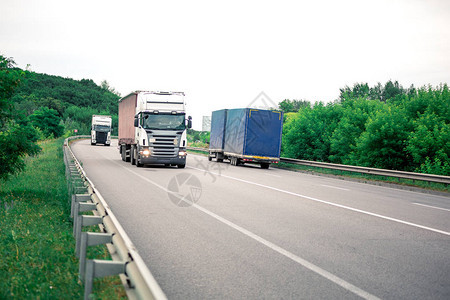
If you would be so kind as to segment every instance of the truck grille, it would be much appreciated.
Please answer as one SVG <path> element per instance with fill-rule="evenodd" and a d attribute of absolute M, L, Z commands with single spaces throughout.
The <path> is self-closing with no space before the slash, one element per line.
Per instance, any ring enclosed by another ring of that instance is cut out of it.
<path fill-rule="evenodd" d="M 153 154 L 154 156 L 165 157 L 172 157 L 176 156 L 176 147 L 178 146 L 178 142 L 176 146 L 173 141 L 178 138 L 177 137 L 176 135 L 154 135 L 155 142 L 151 143 L 150 146 L 153 146 Z"/>
<path fill-rule="evenodd" d="M 96 142 L 99 143 L 105 143 L 107 139 L 107 132 L 102 132 L 96 131 Z"/>

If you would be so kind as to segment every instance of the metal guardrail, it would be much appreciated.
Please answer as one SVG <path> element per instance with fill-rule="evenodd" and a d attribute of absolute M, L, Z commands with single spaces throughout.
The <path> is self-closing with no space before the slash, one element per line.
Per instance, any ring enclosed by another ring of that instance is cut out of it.
<path fill-rule="evenodd" d="M 430 174 L 419 173 L 400 171 L 381 169 L 365 167 L 347 165 L 328 163 L 311 161 L 294 159 L 290 158 L 285 158 L 281 157 L 280 160 L 281 162 L 294 164 L 299 165 L 317 167 L 327 169 L 332 169 L 342 171 L 355 172 L 355 173 L 375 175 L 397 178 L 430 182 L 446 184 L 450 184 L 450 176 L 446 176 Z M 187 147 L 187 149 L 192 150 L 207 152 L 209 152 L 209 150 L 205 148 L 191 147 Z"/>
<path fill-rule="evenodd" d="M 87 138 L 91 136 L 76 136 L 64 140 L 64 159 L 66 166 L 66 176 L 72 201 L 71 206 L 71 213 L 74 223 L 74 234 L 76 238 L 76 254 L 80 261 L 80 279 L 85 283 L 84 299 L 88 299 L 92 291 L 94 278 L 112 275 L 119 275 L 129 299 L 168 299 L 138 253 L 135 247 L 101 195 L 92 182 L 87 176 L 81 165 L 69 147 L 68 140 L 82 138 Z M 106 244 L 106 245 L 113 260 L 86 260 L 86 254 L 87 246 Z M 98 225 L 101 232 L 90 232 L 82 231 L 84 226 Z M 90 210 L 94 215 L 79 214 Z"/>

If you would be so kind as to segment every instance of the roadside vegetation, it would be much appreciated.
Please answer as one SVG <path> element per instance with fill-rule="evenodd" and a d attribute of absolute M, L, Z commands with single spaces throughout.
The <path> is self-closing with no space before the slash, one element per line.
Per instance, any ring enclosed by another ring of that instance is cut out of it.
<path fill-rule="evenodd" d="M 187 132 L 187 140 L 188 146 L 193 147 L 204 148 L 208 148 L 209 146 L 210 132 L 208 131 L 197 131 L 192 129 L 188 129 Z"/>
<path fill-rule="evenodd" d="M 426 87 L 405 89 L 397 82 L 388 81 L 384 86 L 380 84 L 371 88 L 366 84 L 355 84 L 353 88 L 347 87 L 341 90 L 340 98 L 333 103 L 325 104 L 318 102 L 313 105 L 305 105 L 304 101 L 286 100 L 280 103 L 280 108 L 286 112 L 283 130 L 282 156 L 299 159 L 370 167 L 450 176 L 450 92 L 446 84 L 436 87 Z"/>
<path fill-rule="evenodd" d="M 25 158 L 26 168 L 22 173 L 10 177 L 8 181 L 0 181 L 0 299 L 82 299 L 84 290 L 82 283 L 78 278 L 79 261 L 75 256 L 75 242 L 72 232 L 72 220 L 70 216 L 70 207 L 62 151 L 63 139 L 38 142 L 42 150 L 38 156 Z M 125 296 L 121 282 L 117 276 L 103 279 L 97 279 L 95 283 L 94 292 L 99 299 L 117 299 Z M 110 259 L 105 245 L 89 249 L 88 258 Z"/>
<path fill-rule="evenodd" d="M 17 91 L 36 74 L 15 68 L 13 60 L 0 55 L 0 279 L 0 299 L 82 299 L 84 290 L 82 284 L 78 277 L 79 260 L 75 258 L 75 241 L 72 234 L 72 224 L 62 151 L 63 139 L 58 137 L 71 134 L 71 127 L 64 123 L 58 111 L 51 106 L 61 103 L 61 108 L 66 107 L 63 101 L 37 96 L 24 97 Z M 124 298 L 124 291 L 118 276 L 96 280 L 94 290 L 95 294 L 93 298 L 108 299 Z M 98 246 L 88 249 L 88 258 L 109 259 L 106 246 Z M 49 91 L 53 85 L 51 81 L 46 83 Z M 76 82 L 70 79 L 65 82 Z"/>

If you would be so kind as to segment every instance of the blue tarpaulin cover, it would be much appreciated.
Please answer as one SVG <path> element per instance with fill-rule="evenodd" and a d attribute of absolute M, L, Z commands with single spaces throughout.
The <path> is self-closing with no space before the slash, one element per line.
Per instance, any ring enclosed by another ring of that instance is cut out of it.
<path fill-rule="evenodd" d="M 212 112 L 211 122 L 210 141 L 210 150 L 216 150 L 223 151 L 224 147 L 225 137 L 225 129 L 227 114 L 227 109 L 224 109 Z"/>
<path fill-rule="evenodd" d="M 283 113 L 279 111 L 255 109 L 251 108 L 242 108 L 240 109 L 233 109 L 216 111 L 212 113 L 210 143 L 210 149 L 223 149 L 223 151 L 240 155 L 271 157 L 280 158 Z M 225 125 L 220 132 L 220 126 L 225 120 Z M 220 141 L 225 137 L 221 146 Z"/>

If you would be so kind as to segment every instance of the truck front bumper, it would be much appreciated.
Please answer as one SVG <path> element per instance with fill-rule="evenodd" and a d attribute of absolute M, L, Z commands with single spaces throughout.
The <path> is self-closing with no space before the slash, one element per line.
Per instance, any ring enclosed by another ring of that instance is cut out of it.
<path fill-rule="evenodd" d="M 185 165 L 186 163 L 186 159 L 185 155 L 183 158 L 178 157 L 169 158 L 165 157 L 145 156 L 140 156 L 139 161 L 140 163 L 145 164 L 162 164 L 181 165 Z"/>

